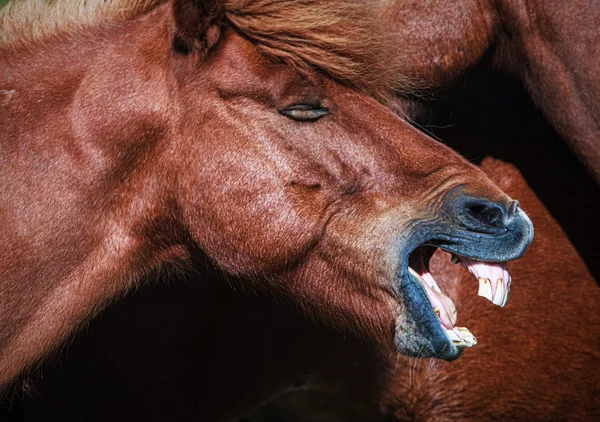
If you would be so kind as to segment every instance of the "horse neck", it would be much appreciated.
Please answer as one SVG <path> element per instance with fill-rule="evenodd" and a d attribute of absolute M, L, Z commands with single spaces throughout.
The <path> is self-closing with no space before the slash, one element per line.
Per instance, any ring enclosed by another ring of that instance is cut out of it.
<path fill-rule="evenodd" d="M 598 76 L 597 67 L 600 55 L 589 46 L 598 46 L 597 23 L 600 16 L 595 2 L 589 0 L 579 3 L 577 8 L 556 8 L 552 2 L 536 1 L 522 2 L 498 1 L 498 8 L 503 24 L 503 35 L 499 39 L 496 57 L 497 65 L 509 74 L 518 77 L 536 105 L 587 168 L 596 182 L 600 185 L 600 145 L 597 140 L 600 129 L 600 102 L 597 95 L 600 90 L 600 80 Z"/>
<path fill-rule="evenodd" d="M 385 10 L 385 15 L 394 27 L 394 33 L 398 39 L 399 53 L 406 56 L 405 61 L 411 65 L 407 71 L 426 88 L 443 86 L 450 83 L 480 61 L 493 42 L 499 28 L 496 8 L 494 0 L 448 2 L 443 0 L 433 0 L 421 2 L 405 2 L 397 0 L 380 0 Z"/>
<path fill-rule="evenodd" d="M 158 156 L 168 129 L 166 110 L 169 96 L 160 72 L 166 72 L 166 55 L 161 59 L 160 54 L 166 50 L 163 21 L 156 14 L 138 22 L 89 31 L 87 36 L 56 37 L 21 48 L 5 48 L 2 54 L 0 85 L 2 115 L 0 127 L 0 230 L 3 250 L 0 256 L 0 289 L 3 299 L 0 304 L 0 386 L 8 382 L 25 367 L 46 353 L 105 302 L 126 290 L 141 274 L 167 260 L 186 258 L 187 252 L 174 240 L 163 235 L 158 228 L 169 225 L 169 179 L 166 165 L 161 168 Z M 161 244 L 160 248 L 149 249 L 150 244 Z"/>

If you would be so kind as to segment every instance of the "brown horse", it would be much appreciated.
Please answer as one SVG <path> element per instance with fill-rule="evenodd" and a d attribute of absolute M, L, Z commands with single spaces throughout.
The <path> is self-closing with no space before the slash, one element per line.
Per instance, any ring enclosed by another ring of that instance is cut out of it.
<path fill-rule="evenodd" d="M 448 85 L 481 61 L 519 79 L 550 123 L 588 168 L 596 181 L 600 183 L 600 78 L 596 69 L 600 63 L 600 52 L 596 47 L 600 42 L 600 33 L 597 29 L 600 18 L 600 10 L 594 0 L 583 0 L 567 4 L 554 0 L 530 0 L 518 2 L 503 0 L 469 0 L 450 2 L 442 0 L 412 1 L 400 0 L 381 0 L 387 7 L 386 16 L 394 23 L 399 40 L 405 48 L 406 59 L 411 61 L 411 77 L 419 80 L 422 88 L 434 88 Z"/>
<path fill-rule="evenodd" d="M 103 2 L 18 2 L 4 10 L 0 51 L 1 244 L 0 257 L 0 385 L 6 386 L 13 378 L 57 347 L 73 331 L 109 301 L 121 295 L 152 270 L 186 266 L 200 254 L 229 276 L 236 289 L 271 292 L 292 298 L 307 313 L 340 330 L 394 343 L 403 354 L 454 359 L 475 340 L 467 330 L 455 326 L 455 307 L 429 277 L 423 261 L 438 247 L 465 259 L 490 262 L 474 265 L 491 300 L 504 305 L 511 282 L 501 263 L 521 256 L 533 236 L 532 224 L 520 208 L 475 167 L 448 148 L 419 133 L 378 102 L 399 80 L 395 55 L 389 55 L 388 37 L 375 9 L 361 2 L 239 0 L 207 1 L 116 0 Z"/>
<path fill-rule="evenodd" d="M 210 268 L 198 268 L 196 283 L 153 286 L 110 309 L 84 336 L 77 339 L 63 359 L 44 368 L 43 377 L 32 384 L 33 393 L 23 401 L 24 419 L 33 422 L 49 420 L 125 421 L 130 420 L 233 421 L 292 387 L 306 390 L 288 394 L 248 419 L 254 422 L 348 422 L 460 420 L 472 421 L 495 420 L 598 420 L 600 409 L 597 392 L 600 387 L 600 315 L 595 311 L 600 304 L 600 291 L 565 234 L 513 166 L 487 158 L 481 168 L 508 193 L 519 197 L 536 225 L 536 236 L 527 254 L 510 265 L 517 275 L 512 296 L 505 310 L 490 307 L 484 299 L 475 297 L 476 283 L 460 265 L 451 265 L 447 254 L 436 252 L 431 261 L 432 272 L 458 302 L 462 320 L 473 321 L 481 342 L 455 363 L 409 359 L 394 352 L 390 344 L 350 335 L 341 336 L 294 311 L 293 305 L 268 297 L 233 293 Z"/>

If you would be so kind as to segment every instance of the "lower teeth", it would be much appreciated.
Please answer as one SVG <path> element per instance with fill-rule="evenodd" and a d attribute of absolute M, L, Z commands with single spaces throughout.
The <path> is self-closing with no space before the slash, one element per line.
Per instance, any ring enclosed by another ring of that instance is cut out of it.
<path fill-rule="evenodd" d="M 453 343 L 457 348 L 469 348 L 477 344 L 477 340 L 469 330 L 465 327 L 456 327 L 452 330 L 446 330 L 446 332 Z"/>

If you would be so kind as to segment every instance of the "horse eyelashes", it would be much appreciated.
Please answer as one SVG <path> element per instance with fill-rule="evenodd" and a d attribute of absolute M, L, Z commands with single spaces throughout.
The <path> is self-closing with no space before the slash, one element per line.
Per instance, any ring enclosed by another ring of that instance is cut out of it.
<path fill-rule="evenodd" d="M 329 113 L 328 108 L 319 106 L 313 106 L 305 104 L 297 104 L 289 107 L 280 111 L 280 113 L 294 120 L 299 121 L 307 122 L 314 121 L 318 120 Z"/>

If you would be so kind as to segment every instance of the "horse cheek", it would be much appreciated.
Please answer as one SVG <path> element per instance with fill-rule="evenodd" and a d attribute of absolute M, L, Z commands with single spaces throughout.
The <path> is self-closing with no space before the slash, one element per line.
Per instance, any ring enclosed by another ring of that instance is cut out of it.
<path fill-rule="evenodd" d="M 246 195 L 230 195 L 223 192 L 205 198 L 189 211 L 188 226 L 192 228 L 192 234 L 197 244 L 214 262 L 228 273 L 235 276 L 257 275 L 278 272 L 289 266 L 310 249 L 318 232 L 316 222 L 308 216 L 299 213 L 283 192 L 274 193 L 262 198 L 257 195 L 251 202 Z"/>

